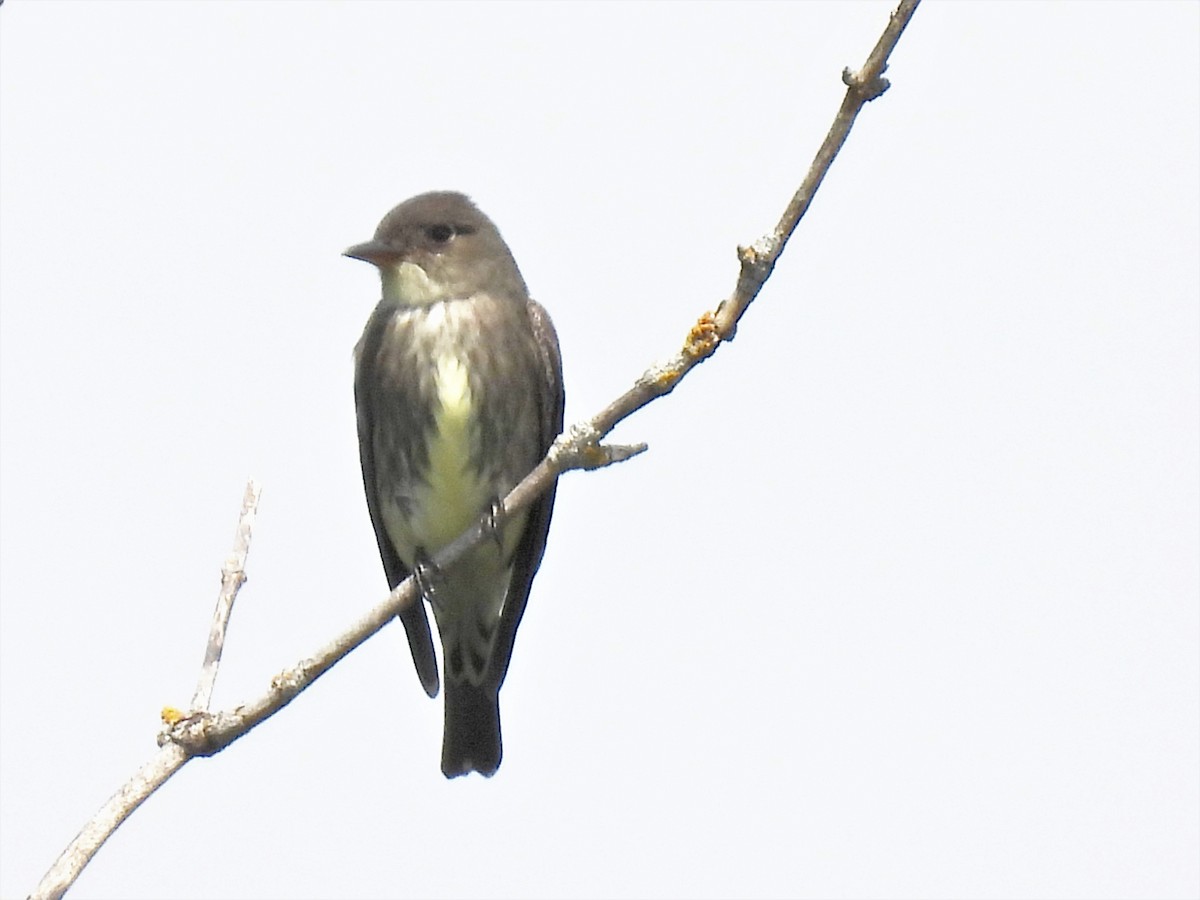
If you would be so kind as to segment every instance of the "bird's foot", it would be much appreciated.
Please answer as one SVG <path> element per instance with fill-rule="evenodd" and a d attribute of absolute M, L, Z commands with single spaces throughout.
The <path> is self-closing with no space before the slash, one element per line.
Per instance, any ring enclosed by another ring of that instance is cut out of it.
<path fill-rule="evenodd" d="M 489 535 L 496 543 L 498 548 L 503 552 L 503 544 L 501 528 L 499 520 L 504 511 L 503 505 L 500 499 L 497 497 L 492 499 L 484 521 L 484 527 Z"/>
<path fill-rule="evenodd" d="M 418 548 L 413 572 L 421 595 L 430 605 L 436 607 L 438 603 L 438 584 L 442 578 L 442 572 L 422 548 Z"/>

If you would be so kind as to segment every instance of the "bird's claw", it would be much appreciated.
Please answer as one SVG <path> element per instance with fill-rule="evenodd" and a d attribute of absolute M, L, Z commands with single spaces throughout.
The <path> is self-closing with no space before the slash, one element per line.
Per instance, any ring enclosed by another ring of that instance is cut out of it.
<path fill-rule="evenodd" d="M 490 536 L 496 543 L 499 549 L 503 550 L 503 543 L 501 529 L 499 520 L 504 511 L 503 504 L 499 498 L 493 498 L 491 502 L 487 513 L 484 520 L 484 527 Z"/>
<path fill-rule="evenodd" d="M 437 592 L 437 584 L 441 579 L 441 571 L 423 549 L 417 549 L 416 562 L 413 571 L 421 596 L 432 606 L 436 607 L 438 602 Z"/>

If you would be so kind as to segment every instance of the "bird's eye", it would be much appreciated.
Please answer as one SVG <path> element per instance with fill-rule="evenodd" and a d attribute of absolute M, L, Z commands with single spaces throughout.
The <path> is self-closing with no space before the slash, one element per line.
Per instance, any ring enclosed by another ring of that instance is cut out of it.
<path fill-rule="evenodd" d="M 444 244 L 449 242 L 455 235 L 455 230 L 453 226 L 446 224 L 429 225 L 425 230 L 426 236 L 433 242 L 437 244 Z"/>

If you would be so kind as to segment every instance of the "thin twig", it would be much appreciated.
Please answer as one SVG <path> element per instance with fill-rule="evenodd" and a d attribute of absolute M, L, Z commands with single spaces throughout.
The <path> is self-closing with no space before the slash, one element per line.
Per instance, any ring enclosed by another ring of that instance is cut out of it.
<path fill-rule="evenodd" d="M 252 532 L 262 487 L 252 479 L 246 485 L 236 532 L 234 546 L 222 567 L 221 584 L 203 664 L 191 705 L 192 711 L 208 711 L 220 663 L 227 627 L 238 592 L 247 579 L 245 565 L 252 536 Z"/>
<path fill-rule="evenodd" d="M 163 747 L 128 780 L 101 808 L 72 841 L 47 872 L 30 896 L 30 900 L 57 899 L 63 896 L 98 850 L 119 825 L 190 758 L 185 749 L 174 744 Z"/>
<path fill-rule="evenodd" d="M 193 755 L 178 743 L 160 742 L 160 750 L 120 789 L 108 800 L 72 841 L 48 871 L 32 894 L 30 898 L 58 898 L 62 896 L 106 840 L 125 819 Z M 205 656 L 192 704 L 193 713 L 187 714 L 168 708 L 162 711 L 163 722 L 180 727 L 207 712 L 216 678 L 228 623 L 237 593 L 246 580 L 245 569 L 261 487 L 252 480 L 246 485 L 233 547 L 222 568 L 221 586 Z"/>

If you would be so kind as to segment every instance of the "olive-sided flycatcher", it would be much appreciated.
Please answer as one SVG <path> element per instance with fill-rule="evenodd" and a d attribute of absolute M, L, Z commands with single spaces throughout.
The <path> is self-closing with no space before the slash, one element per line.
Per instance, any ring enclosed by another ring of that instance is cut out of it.
<path fill-rule="evenodd" d="M 361 465 L 368 506 L 389 585 L 394 588 L 417 567 L 440 634 L 445 678 L 442 772 L 450 778 L 475 770 L 488 777 L 498 769 L 502 754 L 498 696 L 534 576 L 542 558 L 554 500 L 554 488 L 450 568 L 435 572 L 425 566 L 428 558 L 475 523 L 540 461 L 562 428 L 564 398 L 557 334 L 545 310 L 531 299 L 515 261 L 495 225 L 462 193 L 434 192 L 413 197 L 387 213 L 371 240 L 348 249 L 344 255 L 374 264 L 382 277 L 382 295 L 356 347 L 355 394 Z M 417 602 L 400 614 L 419 679 L 431 698 L 439 689 L 437 662 L 423 602 Z"/>

